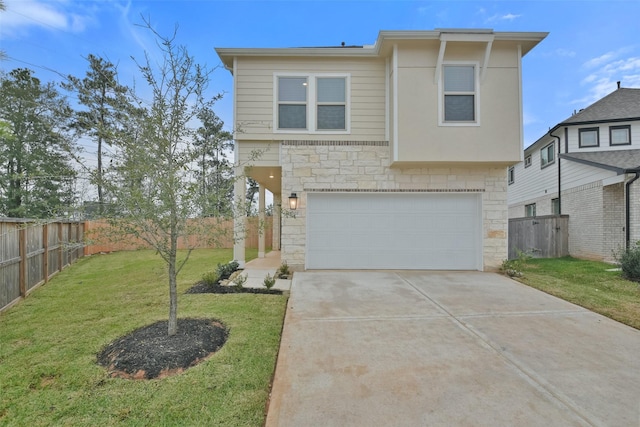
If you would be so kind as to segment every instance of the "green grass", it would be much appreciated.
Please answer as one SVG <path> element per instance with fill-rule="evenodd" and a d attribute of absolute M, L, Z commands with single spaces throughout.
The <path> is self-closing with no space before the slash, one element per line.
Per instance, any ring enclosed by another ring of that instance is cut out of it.
<path fill-rule="evenodd" d="M 640 289 L 638 283 L 633 282 L 623 279 L 620 272 L 605 271 L 616 267 L 610 264 L 567 257 L 555 259 L 534 259 L 527 261 L 522 270 L 525 275 L 518 280 L 528 285 L 626 324 L 640 330 Z"/>
<path fill-rule="evenodd" d="M 96 364 L 96 352 L 114 339 L 142 326 L 168 318 L 168 282 L 163 261 L 151 251 L 123 252 L 86 258 L 66 269 L 23 301 L 0 315 L 0 426 L 101 426 L 120 425 L 143 426 L 259 426 L 263 424 L 265 407 L 278 349 L 287 296 L 242 294 L 183 294 L 207 271 L 215 269 L 216 264 L 231 261 L 231 250 L 197 250 L 178 277 L 179 317 L 218 318 L 231 330 L 227 343 L 209 359 L 179 375 L 159 380 L 139 381 L 110 378 L 104 368 Z M 248 259 L 255 257 L 256 251 L 247 250 Z"/>

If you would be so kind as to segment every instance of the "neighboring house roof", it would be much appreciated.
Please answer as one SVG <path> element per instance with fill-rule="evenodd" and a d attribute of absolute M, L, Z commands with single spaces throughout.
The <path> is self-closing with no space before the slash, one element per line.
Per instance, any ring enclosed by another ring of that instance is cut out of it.
<path fill-rule="evenodd" d="M 561 158 L 596 167 L 613 171 L 621 174 L 630 171 L 640 171 L 640 149 L 631 149 L 629 150 L 618 150 L 590 152 L 582 152 L 563 154 L 560 155 Z"/>
<path fill-rule="evenodd" d="M 613 92 L 559 124 L 560 125 L 579 124 L 595 122 L 605 122 L 635 120 L 640 120 L 640 89 L 628 88 L 620 88 Z"/>
<path fill-rule="evenodd" d="M 545 134 L 524 150 L 526 154 L 546 144 L 547 144 L 552 133 L 557 136 L 560 134 L 554 132 L 559 128 L 565 126 L 613 122 L 634 121 L 640 120 L 640 89 L 636 88 L 619 88 L 613 92 L 572 116 L 564 121 L 559 123 L 552 128 Z"/>

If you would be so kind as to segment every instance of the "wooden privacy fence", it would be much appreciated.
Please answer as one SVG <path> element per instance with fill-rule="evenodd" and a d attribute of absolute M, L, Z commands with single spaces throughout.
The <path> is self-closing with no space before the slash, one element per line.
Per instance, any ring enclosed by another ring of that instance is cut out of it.
<path fill-rule="evenodd" d="M 38 286 L 48 281 L 50 277 L 83 256 L 84 225 L 80 222 L 68 222 L 64 221 L 43 223 L 30 220 L 0 218 L 0 311 L 21 299 Z"/>
<path fill-rule="evenodd" d="M 141 239 L 135 239 L 128 237 L 114 241 L 108 222 L 99 220 L 85 222 L 85 235 L 88 241 L 83 254 L 88 255 L 104 252 L 125 251 L 149 248 L 148 244 Z M 216 218 L 205 218 L 196 220 L 206 228 L 210 227 L 214 239 L 199 238 L 195 236 L 188 237 L 188 246 L 199 248 L 232 248 L 234 244 L 233 231 L 233 220 L 220 220 Z M 264 233 L 266 246 L 272 246 L 272 231 L 273 217 L 267 216 L 261 227 L 257 217 L 248 217 L 245 233 L 245 248 L 258 248 L 259 233 Z M 187 249 L 187 242 L 180 240 L 178 249 Z"/>
<path fill-rule="evenodd" d="M 514 259 L 518 257 L 518 251 L 524 252 L 532 257 L 541 258 L 551 258 L 569 256 L 568 233 L 569 215 L 551 215 L 546 216 L 509 219 L 508 240 L 508 255 L 509 259 Z"/>

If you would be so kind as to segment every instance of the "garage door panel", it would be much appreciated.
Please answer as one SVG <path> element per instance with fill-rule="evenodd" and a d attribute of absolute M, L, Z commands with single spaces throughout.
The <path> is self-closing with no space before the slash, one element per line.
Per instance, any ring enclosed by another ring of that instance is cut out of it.
<path fill-rule="evenodd" d="M 436 194 L 412 193 L 359 193 L 309 193 L 307 208 L 307 268 L 368 269 L 481 269 L 481 203 L 479 194 L 440 193 Z"/>

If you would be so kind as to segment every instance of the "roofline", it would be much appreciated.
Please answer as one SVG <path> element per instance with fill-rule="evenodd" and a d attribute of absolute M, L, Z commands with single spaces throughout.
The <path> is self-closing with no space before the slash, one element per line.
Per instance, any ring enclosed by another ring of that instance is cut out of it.
<path fill-rule="evenodd" d="M 599 120 L 583 121 L 573 122 L 565 121 L 560 123 L 555 127 L 560 127 L 568 125 L 586 125 L 593 124 L 610 123 L 614 123 L 630 121 L 640 121 L 640 117 L 634 117 L 630 118 L 626 118 L 606 119 Z"/>
<path fill-rule="evenodd" d="M 559 158 L 563 159 L 568 160 L 587 165 L 615 172 L 619 175 L 625 173 L 640 173 L 640 167 L 632 168 L 621 168 L 600 163 L 588 160 L 576 158 L 571 156 L 572 153 L 562 153 Z"/>
<path fill-rule="evenodd" d="M 335 47 L 271 48 L 214 48 L 222 61 L 227 67 L 231 66 L 234 57 L 258 57 L 293 56 L 329 57 L 378 57 L 386 41 L 412 40 L 439 40 L 446 38 L 454 37 L 459 41 L 487 41 L 489 37 L 493 40 L 523 42 L 534 43 L 528 49 L 524 48 L 522 52 L 522 57 L 550 33 L 544 32 L 495 32 L 490 29 L 439 29 L 430 31 L 424 30 L 409 30 L 405 31 L 399 30 L 380 30 L 375 45 L 368 45 L 357 48 Z"/>
<path fill-rule="evenodd" d="M 569 155 L 567 155 L 571 153 L 562 153 L 559 158 L 572 161 L 590 166 L 612 171 L 617 172 L 618 176 L 619 175 L 628 171 L 629 170 L 613 166 L 603 164 L 588 160 L 581 159 L 573 157 Z"/>

